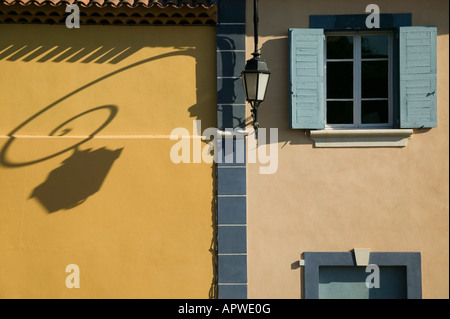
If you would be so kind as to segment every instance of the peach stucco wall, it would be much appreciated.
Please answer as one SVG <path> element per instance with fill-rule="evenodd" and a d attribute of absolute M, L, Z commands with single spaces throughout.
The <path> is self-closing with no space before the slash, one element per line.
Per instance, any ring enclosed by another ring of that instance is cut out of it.
<path fill-rule="evenodd" d="M 430 130 L 415 130 L 406 148 L 368 148 L 316 149 L 304 130 L 289 129 L 288 28 L 308 28 L 310 15 L 323 14 L 364 14 L 368 3 L 355 0 L 337 1 L 259 0 L 261 56 L 268 62 L 272 75 L 266 100 L 260 107 L 260 122 L 262 127 L 279 128 L 279 156 L 278 171 L 272 175 L 260 175 L 257 163 L 248 165 L 248 294 L 250 298 L 302 298 L 302 268 L 297 265 L 304 251 L 349 251 L 355 248 L 367 248 L 379 252 L 422 252 L 422 281 L 424 298 L 448 298 L 449 284 L 449 221 L 448 217 L 449 171 L 449 98 L 448 89 L 449 81 L 448 0 L 417 1 L 377 1 L 382 13 L 412 13 L 413 25 L 438 25 L 438 127 Z M 253 49 L 252 7 L 254 1 L 247 0 L 247 50 L 249 57 Z"/>

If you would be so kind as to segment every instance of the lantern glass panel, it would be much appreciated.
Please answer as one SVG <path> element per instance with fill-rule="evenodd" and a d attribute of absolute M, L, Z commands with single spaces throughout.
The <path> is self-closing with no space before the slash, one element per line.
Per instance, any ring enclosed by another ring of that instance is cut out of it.
<path fill-rule="evenodd" d="M 244 76 L 244 80 L 247 100 L 251 101 L 255 101 L 257 97 L 258 83 L 258 74 L 256 73 L 245 73 Z"/>
<path fill-rule="evenodd" d="M 265 73 L 260 73 L 259 76 L 258 93 L 257 100 L 259 101 L 263 101 L 265 98 L 265 96 L 269 79 L 269 74 Z"/>

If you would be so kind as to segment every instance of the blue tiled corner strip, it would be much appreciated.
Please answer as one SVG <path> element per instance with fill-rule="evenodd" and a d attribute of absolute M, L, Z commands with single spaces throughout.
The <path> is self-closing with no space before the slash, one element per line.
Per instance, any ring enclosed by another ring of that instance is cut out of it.
<path fill-rule="evenodd" d="M 218 262 L 217 267 L 218 299 L 247 299 L 247 199 L 246 160 L 239 162 L 235 159 L 231 161 L 227 160 L 217 164 L 217 220 Z M 218 129 L 224 130 L 245 126 L 245 96 L 240 74 L 245 65 L 245 34 L 246 30 L 245 19 L 246 0 L 216 0 L 218 8 L 217 43 L 217 115 Z M 225 158 L 225 152 L 221 152 Z M 221 146 L 225 148 L 225 143 Z"/>

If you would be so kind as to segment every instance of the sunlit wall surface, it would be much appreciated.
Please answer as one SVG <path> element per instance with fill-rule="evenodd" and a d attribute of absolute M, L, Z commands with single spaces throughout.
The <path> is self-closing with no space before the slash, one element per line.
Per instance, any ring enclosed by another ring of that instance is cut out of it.
<path fill-rule="evenodd" d="M 193 120 L 201 120 L 203 127 L 216 127 L 215 27 L 147 27 L 83 26 L 79 29 L 69 29 L 62 25 L 15 25 L 0 25 L 0 298 L 208 298 L 213 294 L 214 268 L 212 251 L 213 239 L 213 164 L 176 164 L 171 161 L 170 151 L 176 141 L 170 140 L 171 131 L 179 126 L 192 132 Z M 80 288 L 68 288 L 65 280 L 74 274 L 65 270 L 70 264 L 78 265 Z"/>

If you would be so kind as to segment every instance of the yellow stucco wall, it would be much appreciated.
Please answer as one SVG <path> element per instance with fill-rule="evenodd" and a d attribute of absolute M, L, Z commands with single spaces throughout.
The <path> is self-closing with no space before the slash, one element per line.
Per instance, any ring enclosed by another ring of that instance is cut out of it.
<path fill-rule="evenodd" d="M 192 132 L 193 120 L 201 120 L 203 128 L 216 126 L 215 31 L 214 27 L 143 27 L 83 26 L 76 30 L 60 26 L 38 25 L 0 25 L 0 144 L 2 163 L 0 167 L 0 298 L 208 298 L 213 280 L 213 258 L 210 249 L 213 238 L 213 170 L 210 164 L 174 164 L 170 159 L 170 149 L 176 142 L 168 139 L 173 128 L 182 127 Z M 68 289 L 65 284 L 68 264 L 78 264 L 80 271 L 80 288 Z"/>
<path fill-rule="evenodd" d="M 260 175 L 258 164 L 249 164 L 248 173 L 248 298 L 302 298 L 302 268 L 297 265 L 304 251 L 330 251 L 343 252 L 358 248 L 369 248 L 375 252 L 422 252 L 422 281 L 424 298 L 449 298 L 449 221 L 448 217 L 449 187 L 449 111 L 449 74 L 448 0 L 377 1 L 382 13 L 412 13 L 413 25 L 438 25 L 438 127 L 427 131 L 415 131 L 406 148 L 316 149 L 303 130 L 289 130 L 288 28 L 309 28 L 309 16 L 331 14 L 364 14 L 368 3 L 355 0 L 337 1 L 259 0 L 261 57 L 267 61 L 272 74 L 265 102 L 261 105 L 259 113 L 261 127 L 275 127 L 279 129 L 278 170 L 275 175 Z M 247 52 L 253 52 L 252 1 L 247 0 Z"/>

